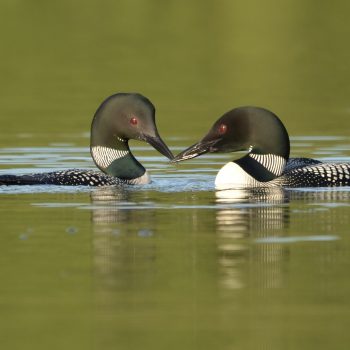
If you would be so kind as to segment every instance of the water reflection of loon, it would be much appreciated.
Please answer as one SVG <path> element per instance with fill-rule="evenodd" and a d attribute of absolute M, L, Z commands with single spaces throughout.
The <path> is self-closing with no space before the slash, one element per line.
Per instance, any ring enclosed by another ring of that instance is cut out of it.
<path fill-rule="evenodd" d="M 148 210 L 141 210 L 141 205 L 133 201 L 133 197 L 137 191 L 132 192 L 128 190 L 109 186 L 98 188 L 91 192 L 91 216 L 93 223 L 93 229 L 92 246 L 95 272 L 99 278 L 99 284 L 102 289 L 118 286 L 125 286 L 129 283 L 144 283 L 148 284 L 153 277 L 146 274 L 141 282 L 137 281 L 139 268 L 149 271 L 156 269 L 154 264 L 157 254 L 156 246 L 153 240 L 146 239 L 154 236 L 154 227 L 157 226 L 152 209 Z M 142 240 L 142 249 L 137 249 L 138 245 Z"/>
<path fill-rule="evenodd" d="M 231 289 L 244 287 L 246 282 L 242 272 L 242 266 L 249 262 L 248 266 L 252 268 L 251 272 L 260 288 L 269 288 L 278 287 L 283 284 L 284 270 L 290 256 L 290 247 L 286 242 L 296 242 L 306 240 L 326 240 L 332 241 L 338 239 L 330 228 L 335 227 L 339 220 L 350 222 L 348 214 L 348 204 L 350 200 L 350 190 L 319 190 L 313 191 L 291 190 L 285 190 L 281 188 L 263 188 L 259 189 L 225 190 L 215 192 L 218 209 L 216 214 L 217 232 L 219 239 L 218 248 L 220 252 L 220 265 L 222 273 L 222 283 L 224 287 Z M 311 232 L 309 236 L 291 237 L 287 234 L 290 230 L 295 231 L 295 226 L 301 225 L 303 231 Z M 305 208 L 296 210 L 290 209 L 295 201 L 299 208 L 305 202 Z M 318 218 L 310 221 L 310 215 Z M 331 203 L 338 203 L 339 208 Z M 329 210 L 335 207 L 337 211 Z M 344 214 L 340 218 L 339 213 Z M 308 218 L 304 219 L 307 213 Z"/>
<path fill-rule="evenodd" d="M 282 275 L 282 261 L 287 254 L 287 248 L 280 244 L 268 245 L 264 244 L 254 245 L 247 244 L 247 240 L 256 239 L 263 237 L 279 235 L 289 224 L 289 207 L 285 205 L 289 200 L 282 188 L 267 189 L 227 190 L 215 192 L 218 208 L 216 216 L 217 226 L 217 233 L 220 240 L 219 248 L 221 256 L 220 265 L 222 272 L 222 285 L 230 290 L 245 287 L 246 281 L 240 270 L 243 264 L 250 262 L 248 266 L 254 265 L 254 269 L 260 269 L 259 285 L 264 288 L 281 286 Z"/>
<path fill-rule="evenodd" d="M 91 192 L 91 212 L 94 225 L 93 246 L 96 272 L 109 284 L 138 283 L 147 285 L 153 281 L 156 271 L 171 259 L 188 254 L 195 256 L 198 261 L 205 259 L 207 265 L 217 264 L 220 270 L 216 280 L 225 289 L 244 288 L 250 283 L 255 283 L 260 288 L 274 288 L 283 285 L 286 267 L 291 256 L 291 245 L 285 244 L 284 239 L 291 238 L 290 233 L 300 230 L 300 238 L 306 235 L 331 235 L 335 233 L 327 231 L 339 221 L 345 221 L 350 224 L 346 206 L 332 210 L 327 207 L 327 203 L 348 203 L 350 199 L 350 191 L 306 191 L 271 189 L 219 191 L 215 193 L 216 201 L 204 209 L 200 207 L 200 200 L 196 202 L 196 195 L 192 196 L 192 208 L 178 209 L 176 201 L 182 200 L 181 193 L 164 194 L 164 203 L 159 197 L 156 205 L 141 191 L 120 191 L 111 187 L 96 189 Z M 174 219 L 181 215 L 181 224 L 173 225 Z M 181 248 L 181 254 L 175 250 Z M 182 250 L 189 243 L 187 250 Z M 171 258 L 166 255 L 171 251 Z M 203 243 L 208 249 L 203 249 Z M 198 270 L 192 270 L 195 275 Z"/>

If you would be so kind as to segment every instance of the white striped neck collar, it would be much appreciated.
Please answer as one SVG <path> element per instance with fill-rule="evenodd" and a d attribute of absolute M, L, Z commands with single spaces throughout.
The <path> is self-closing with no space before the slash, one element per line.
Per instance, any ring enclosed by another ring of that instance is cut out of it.
<path fill-rule="evenodd" d="M 269 171 L 275 175 L 279 177 L 282 173 L 284 168 L 287 162 L 285 158 L 281 156 L 272 154 L 261 154 L 249 153 L 248 156 L 253 159 L 260 163 L 263 166 Z"/>
<path fill-rule="evenodd" d="M 116 160 L 124 157 L 131 152 L 130 151 L 129 149 L 119 149 L 102 146 L 94 146 L 92 147 L 91 148 L 91 154 L 96 164 L 101 170 L 106 169 Z"/>
<path fill-rule="evenodd" d="M 128 146 L 128 142 L 122 142 L 118 139 L 118 148 L 114 148 L 106 146 L 97 145 L 91 146 L 91 154 L 94 161 L 97 167 L 102 171 L 107 174 L 118 178 L 128 183 L 135 183 L 136 179 L 142 178 L 142 181 L 146 181 L 145 175 L 146 171 L 145 169 L 137 160 L 132 154 Z"/>
<path fill-rule="evenodd" d="M 284 169 L 286 165 L 287 161 L 284 157 L 278 155 L 272 154 L 264 154 L 250 153 L 242 158 L 235 161 L 244 171 L 258 181 L 265 182 L 270 181 L 282 175 Z"/>

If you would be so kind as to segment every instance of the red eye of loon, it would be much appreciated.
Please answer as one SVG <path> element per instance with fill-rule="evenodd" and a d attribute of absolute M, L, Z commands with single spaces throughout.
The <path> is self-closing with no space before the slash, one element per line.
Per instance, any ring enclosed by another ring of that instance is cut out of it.
<path fill-rule="evenodd" d="M 135 125 L 139 124 L 138 123 L 138 119 L 136 117 L 132 117 L 130 120 L 130 124 Z"/>
<path fill-rule="evenodd" d="M 227 129 L 227 125 L 225 124 L 221 124 L 218 129 L 219 134 L 222 135 L 226 133 Z"/>

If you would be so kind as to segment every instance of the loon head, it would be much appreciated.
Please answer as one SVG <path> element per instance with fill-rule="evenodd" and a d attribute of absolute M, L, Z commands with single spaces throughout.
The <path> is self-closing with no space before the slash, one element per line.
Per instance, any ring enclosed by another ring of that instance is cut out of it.
<path fill-rule="evenodd" d="M 289 157 L 290 146 L 288 134 L 284 126 L 278 117 L 273 113 L 265 109 L 257 107 L 238 107 L 226 113 L 216 121 L 205 137 L 173 158 L 172 162 L 178 162 L 196 157 L 205 153 L 246 151 L 250 153 L 259 155 L 270 154 L 280 156 L 287 160 Z"/>
<path fill-rule="evenodd" d="M 91 141 L 90 148 L 93 159 L 98 168 L 110 175 L 126 180 L 133 180 L 142 176 L 145 174 L 145 170 L 141 164 L 135 159 L 131 153 L 127 142 L 131 139 L 144 141 L 152 145 L 155 149 L 168 158 L 172 159 L 173 155 L 158 133 L 155 121 L 155 108 L 149 99 L 137 93 L 119 93 L 111 96 L 104 100 L 97 110 L 94 116 L 91 127 Z"/>
<path fill-rule="evenodd" d="M 257 107 L 241 107 L 229 111 L 217 120 L 204 138 L 179 154 L 171 162 L 179 162 L 184 160 L 193 158 L 205 153 L 247 151 L 245 156 L 233 162 L 227 163 L 218 173 L 215 180 L 215 185 L 217 189 L 223 189 L 239 187 L 247 187 L 264 186 L 270 181 L 281 175 L 289 157 L 290 146 L 288 134 L 284 126 L 278 117 L 271 112 L 265 109 Z"/>

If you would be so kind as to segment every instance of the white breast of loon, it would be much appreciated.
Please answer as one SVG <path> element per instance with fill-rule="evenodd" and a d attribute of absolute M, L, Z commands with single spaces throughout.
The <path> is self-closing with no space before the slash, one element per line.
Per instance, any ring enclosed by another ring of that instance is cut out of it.
<path fill-rule="evenodd" d="M 234 162 L 229 162 L 222 167 L 218 173 L 215 179 L 215 188 L 218 190 L 222 190 L 235 188 L 248 187 L 259 187 L 263 185 L 253 177 L 243 170 L 239 165 Z"/>

